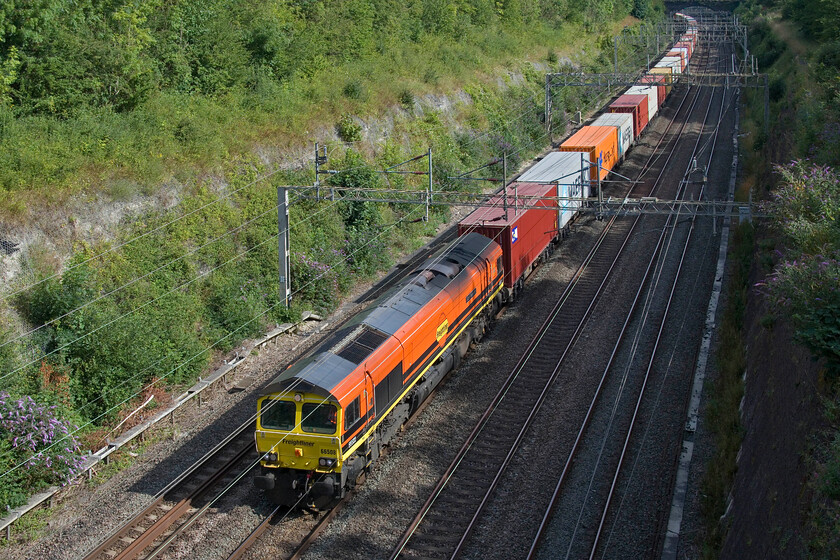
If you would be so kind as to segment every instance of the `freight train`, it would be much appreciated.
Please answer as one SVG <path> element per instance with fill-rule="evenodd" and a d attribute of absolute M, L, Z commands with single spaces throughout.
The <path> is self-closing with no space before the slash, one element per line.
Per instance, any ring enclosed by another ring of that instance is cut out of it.
<path fill-rule="evenodd" d="M 697 45 L 697 25 L 693 18 L 677 13 L 686 22 L 686 31 L 639 85 L 630 88 L 589 126 L 584 126 L 562 144 L 459 223 L 457 240 L 406 277 L 265 387 L 257 401 L 256 444 L 261 466 L 254 483 L 275 503 L 291 507 L 329 508 L 347 494 L 376 461 L 382 451 L 447 373 L 458 366 L 472 342 L 480 340 L 498 309 L 516 298 L 530 272 L 553 251 L 594 185 L 618 164 L 661 106 L 675 77 L 684 71 Z"/>

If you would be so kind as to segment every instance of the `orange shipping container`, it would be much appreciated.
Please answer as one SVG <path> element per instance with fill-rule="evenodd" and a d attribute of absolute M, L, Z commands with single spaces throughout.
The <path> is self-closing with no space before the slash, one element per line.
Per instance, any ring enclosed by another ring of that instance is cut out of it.
<path fill-rule="evenodd" d="M 560 145 L 559 151 L 568 152 L 583 152 L 589 154 L 589 161 L 599 165 L 590 167 L 590 180 L 594 181 L 598 180 L 598 172 L 600 168 L 600 179 L 605 179 L 608 173 L 618 161 L 618 149 L 617 128 L 610 126 L 585 126 Z"/>

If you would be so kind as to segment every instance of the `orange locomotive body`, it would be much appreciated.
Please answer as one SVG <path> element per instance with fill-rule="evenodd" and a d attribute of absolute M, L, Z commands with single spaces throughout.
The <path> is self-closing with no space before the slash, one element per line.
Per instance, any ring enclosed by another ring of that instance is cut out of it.
<path fill-rule="evenodd" d="M 260 399 L 256 435 L 257 450 L 262 454 L 261 471 L 254 481 L 274 502 L 288 506 L 305 505 L 327 508 L 354 486 L 357 479 L 378 457 L 382 447 L 388 443 L 411 414 L 450 370 L 457 366 L 472 341 L 482 337 L 491 311 L 501 304 L 499 292 L 503 284 L 502 253 L 498 243 L 475 233 L 463 236 L 356 317 L 307 356 L 282 373 L 266 387 Z"/>

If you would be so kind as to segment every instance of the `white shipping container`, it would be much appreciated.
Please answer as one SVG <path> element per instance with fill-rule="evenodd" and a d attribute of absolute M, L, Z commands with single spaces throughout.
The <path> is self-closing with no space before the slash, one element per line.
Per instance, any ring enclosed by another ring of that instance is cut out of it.
<path fill-rule="evenodd" d="M 673 75 L 674 74 L 681 74 L 682 60 L 679 56 L 671 56 L 669 57 L 664 57 L 653 67 L 660 68 L 670 68 Z"/>
<path fill-rule="evenodd" d="M 685 65 L 687 66 L 690 60 L 690 52 L 688 48 L 686 47 L 675 47 L 677 46 L 670 48 L 670 51 L 674 51 L 681 52 L 683 53 L 683 57 L 685 61 Z"/>
<path fill-rule="evenodd" d="M 586 197 L 590 196 L 589 179 L 589 154 L 581 152 L 550 152 L 545 157 L 523 173 L 515 180 L 520 183 L 558 183 L 558 197 Z M 576 200 L 559 200 L 559 214 L 558 219 L 559 227 L 563 227 L 570 222 L 581 202 Z"/>
<path fill-rule="evenodd" d="M 632 113 L 605 113 L 596 118 L 592 125 L 595 126 L 613 126 L 617 128 L 618 140 L 619 158 L 623 157 L 627 149 L 629 149 L 633 139 L 633 122 Z"/>
<path fill-rule="evenodd" d="M 650 123 L 658 110 L 658 93 L 657 86 L 633 86 L 626 91 L 625 94 L 632 95 L 648 95 L 648 122 Z"/>

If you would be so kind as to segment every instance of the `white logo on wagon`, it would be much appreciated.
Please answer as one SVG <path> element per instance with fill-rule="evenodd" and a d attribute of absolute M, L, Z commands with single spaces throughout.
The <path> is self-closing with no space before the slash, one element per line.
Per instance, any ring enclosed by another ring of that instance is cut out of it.
<path fill-rule="evenodd" d="M 511 244 L 515 243 L 518 239 L 518 227 L 513 227 L 511 231 Z"/>

